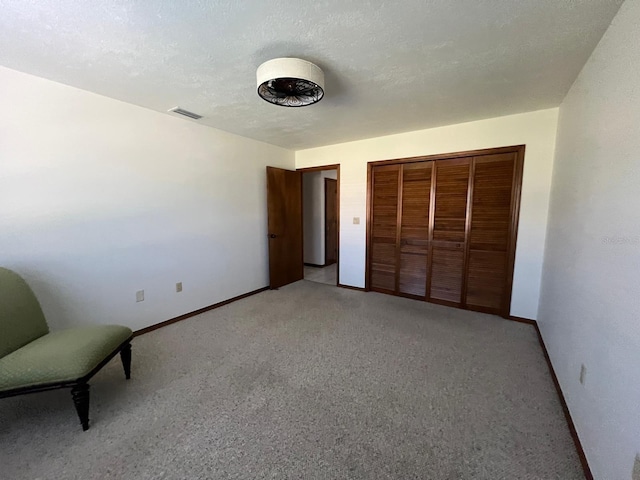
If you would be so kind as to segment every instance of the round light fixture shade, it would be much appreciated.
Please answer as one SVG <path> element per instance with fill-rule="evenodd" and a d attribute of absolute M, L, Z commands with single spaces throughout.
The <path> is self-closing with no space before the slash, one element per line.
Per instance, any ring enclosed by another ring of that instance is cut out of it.
<path fill-rule="evenodd" d="M 324 74 L 318 66 L 310 62 L 296 58 L 279 58 L 265 62 L 257 68 L 257 88 L 259 96 L 266 101 L 276 105 L 291 107 L 298 107 L 310 105 L 316 103 L 324 97 Z"/>

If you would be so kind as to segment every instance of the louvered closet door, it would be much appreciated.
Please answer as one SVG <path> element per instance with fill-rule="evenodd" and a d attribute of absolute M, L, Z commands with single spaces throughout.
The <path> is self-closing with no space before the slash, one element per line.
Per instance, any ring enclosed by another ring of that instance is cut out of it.
<path fill-rule="evenodd" d="M 399 280 L 398 289 L 400 293 L 424 298 L 426 293 L 427 272 L 429 247 L 429 217 L 431 180 L 433 161 L 402 164 L 402 198 L 399 263 Z"/>
<path fill-rule="evenodd" d="M 428 299 L 461 306 L 464 277 L 465 243 L 468 189 L 470 175 L 471 157 L 451 160 L 440 160 L 435 162 L 434 183 L 435 181 L 434 217 L 431 247 L 431 257 L 429 291 Z"/>
<path fill-rule="evenodd" d="M 473 192 L 467 273 L 466 303 L 467 307 L 494 313 L 508 312 L 509 308 L 503 304 L 508 298 L 507 283 L 509 242 L 511 233 L 510 231 L 514 197 L 513 193 L 516 153 L 482 156 L 474 158 Z"/>
<path fill-rule="evenodd" d="M 370 264 L 370 287 L 374 290 L 392 292 L 396 292 L 397 266 L 398 206 L 398 201 L 400 169 L 401 165 L 392 165 L 388 166 L 380 166 L 372 168 L 372 218 Z"/>

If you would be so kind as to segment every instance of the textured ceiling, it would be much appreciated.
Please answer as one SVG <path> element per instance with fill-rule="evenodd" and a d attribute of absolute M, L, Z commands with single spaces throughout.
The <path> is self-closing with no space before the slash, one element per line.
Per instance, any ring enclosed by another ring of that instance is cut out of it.
<path fill-rule="evenodd" d="M 0 0 L 0 64 L 15 69 L 163 112 L 177 105 L 205 116 L 199 123 L 292 149 L 298 149 L 558 106 L 621 4 L 623 0 L 407 0 L 399 1 L 291 0 L 156 1 Z M 256 95 L 255 71 L 263 61 L 282 56 L 302 57 L 319 65 L 326 74 L 326 96 L 319 104 L 302 108 L 285 108 L 267 104 Z"/>

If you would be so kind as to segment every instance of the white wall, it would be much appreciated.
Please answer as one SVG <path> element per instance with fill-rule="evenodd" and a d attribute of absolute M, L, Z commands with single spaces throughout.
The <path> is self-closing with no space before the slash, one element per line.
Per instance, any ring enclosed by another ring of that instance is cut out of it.
<path fill-rule="evenodd" d="M 340 284 L 363 287 L 365 283 L 367 162 L 371 161 L 526 144 L 521 210 L 516 257 L 511 315 L 534 319 L 537 315 L 550 186 L 555 143 L 558 108 L 382 137 L 305 150 L 296 152 L 296 167 L 300 168 L 339 163 L 341 167 L 340 183 Z M 353 224 L 353 217 L 360 217 L 360 225 Z"/>
<path fill-rule="evenodd" d="M 553 176 L 551 204 L 539 320 L 540 328 L 595 478 L 600 479 L 630 479 L 635 455 L 640 451 L 640 51 L 640 0 L 626 0 L 561 106 L 556 157 Z M 581 363 L 588 369 L 584 386 L 578 382 Z"/>
<path fill-rule="evenodd" d="M 234 135 L 8 69 L 0 68 L 0 197 L 0 264 L 22 273 L 34 289 L 53 328 L 79 324 L 116 322 L 138 329 L 268 285 L 265 165 L 294 169 L 294 152 Z M 145 289 L 145 302 L 135 303 L 135 291 Z M 175 294 L 175 282 L 183 281 L 184 292 Z"/>
<path fill-rule="evenodd" d="M 319 265 L 324 265 L 325 261 L 325 183 L 324 179 L 327 178 L 337 179 L 337 170 L 322 170 L 324 171 L 307 172 L 303 173 L 303 226 L 304 248 L 304 262 Z"/>
<path fill-rule="evenodd" d="M 304 262 L 319 265 L 324 265 L 324 237 L 323 233 L 324 227 L 324 194 L 322 173 L 321 171 L 303 173 L 302 177 L 303 185 L 303 214 Z"/>

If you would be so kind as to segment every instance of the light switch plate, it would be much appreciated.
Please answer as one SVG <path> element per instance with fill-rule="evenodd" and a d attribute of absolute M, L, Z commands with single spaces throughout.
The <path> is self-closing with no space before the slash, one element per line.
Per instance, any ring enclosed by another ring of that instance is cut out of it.
<path fill-rule="evenodd" d="M 182 282 L 177 282 L 176 285 L 176 292 L 182 292 L 183 289 Z"/>
<path fill-rule="evenodd" d="M 136 292 L 136 302 L 140 302 L 144 301 L 144 290 L 141 290 Z"/>
<path fill-rule="evenodd" d="M 358 225 L 360 224 L 360 217 L 353 217 L 353 224 Z"/>

